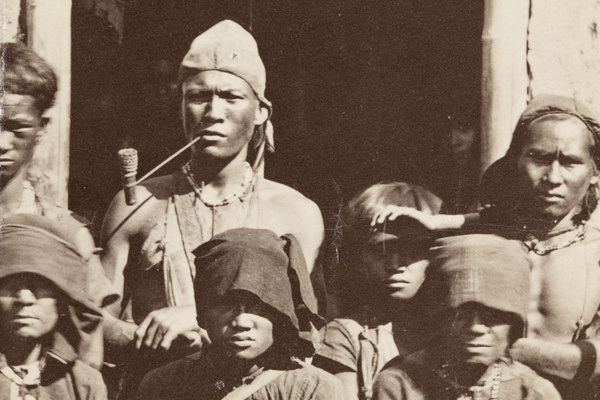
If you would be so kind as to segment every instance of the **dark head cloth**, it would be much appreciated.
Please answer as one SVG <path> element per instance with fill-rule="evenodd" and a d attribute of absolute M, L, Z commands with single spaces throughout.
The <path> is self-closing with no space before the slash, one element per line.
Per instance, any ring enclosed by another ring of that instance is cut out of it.
<path fill-rule="evenodd" d="M 522 321 L 526 322 L 529 299 L 529 287 L 530 264 L 526 257 L 526 252 L 521 242 L 492 235 L 472 234 L 437 239 L 432 249 L 432 265 L 433 273 L 446 282 L 448 290 L 448 305 L 453 308 L 469 302 L 475 302 L 496 309 L 518 315 Z"/>
<path fill-rule="evenodd" d="M 244 228 L 227 231 L 217 235 L 194 251 L 196 268 L 195 293 L 197 309 L 200 312 L 215 305 L 230 291 L 244 291 L 256 295 L 260 300 L 288 318 L 297 331 L 299 338 L 310 345 L 310 352 L 314 351 L 313 335 L 323 324 L 323 319 L 317 315 L 317 302 L 313 293 L 308 271 L 300 245 L 292 235 L 286 235 L 280 238 L 273 231 Z"/>
<path fill-rule="evenodd" d="M 600 119 L 589 109 L 583 104 L 572 98 L 556 95 L 542 94 L 533 98 L 519 119 L 513 134 L 510 146 L 505 156 L 494 163 L 487 169 L 482 178 L 480 198 L 480 203 L 486 205 L 493 205 L 505 209 L 514 208 L 516 200 L 515 191 L 509 189 L 515 186 L 515 182 L 517 178 L 516 161 L 524 145 L 530 125 L 535 121 L 544 116 L 554 114 L 570 115 L 582 121 L 590 132 L 594 141 L 594 147 L 591 152 L 596 166 L 600 169 Z"/>
<path fill-rule="evenodd" d="M 41 216 L 20 214 L 6 218 L 0 229 L 0 279 L 16 274 L 29 273 L 40 275 L 54 283 L 70 300 L 68 306 L 69 311 L 67 316 L 61 316 L 55 337 L 54 350 L 61 359 L 68 360 L 72 358 L 72 351 L 77 348 L 83 335 L 96 328 L 101 319 L 100 312 L 88 299 L 87 289 L 88 273 L 87 265 L 72 243 L 73 233 L 66 230 L 54 221 Z M 73 349 L 65 348 L 66 341 Z"/>

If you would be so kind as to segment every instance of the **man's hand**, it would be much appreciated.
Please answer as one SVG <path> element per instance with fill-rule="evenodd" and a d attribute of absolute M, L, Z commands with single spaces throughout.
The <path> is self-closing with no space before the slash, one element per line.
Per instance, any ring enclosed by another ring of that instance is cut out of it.
<path fill-rule="evenodd" d="M 169 350 L 176 343 L 180 343 L 187 348 L 198 350 L 205 344 L 210 343 L 206 332 L 197 325 L 195 310 L 193 306 L 182 306 L 180 307 L 172 307 L 156 310 L 150 313 L 139 326 L 135 332 L 135 345 L 138 350 L 144 347 L 155 349 Z"/>

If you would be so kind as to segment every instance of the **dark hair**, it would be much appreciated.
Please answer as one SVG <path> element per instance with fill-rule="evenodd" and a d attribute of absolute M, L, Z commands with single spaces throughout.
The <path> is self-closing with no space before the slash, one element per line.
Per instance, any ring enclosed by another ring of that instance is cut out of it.
<path fill-rule="evenodd" d="M 35 104 L 41 115 L 53 105 L 57 89 L 57 78 L 55 73 L 46 61 L 34 52 L 23 45 L 15 43 L 1 43 L 1 57 L 2 75 L 1 79 L 3 92 L 8 93 L 22 95 L 28 95 L 35 98 Z"/>
<path fill-rule="evenodd" d="M 441 208 L 442 200 L 427 190 L 421 187 L 402 182 L 394 182 L 390 183 L 379 183 L 371 186 L 353 198 L 349 203 L 347 208 L 340 252 L 341 256 L 339 293 L 338 294 L 342 301 L 341 307 L 344 313 L 351 313 L 371 302 L 374 296 L 373 289 L 367 284 L 369 280 L 362 261 L 362 250 L 372 232 L 371 221 L 374 216 L 383 206 L 390 205 L 409 207 L 430 214 L 438 214 Z"/>

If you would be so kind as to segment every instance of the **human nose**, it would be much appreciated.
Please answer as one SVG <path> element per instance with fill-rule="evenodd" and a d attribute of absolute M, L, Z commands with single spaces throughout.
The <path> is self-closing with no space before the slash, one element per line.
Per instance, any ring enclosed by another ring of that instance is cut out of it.
<path fill-rule="evenodd" d="M 34 293 L 29 289 L 25 288 L 20 288 L 22 289 L 17 289 L 14 294 L 14 298 L 17 303 L 24 305 L 30 305 L 36 302 L 36 297 Z"/>
<path fill-rule="evenodd" d="M 389 271 L 393 272 L 398 273 L 406 271 L 407 268 L 407 264 L 402 256 L 396 252 L 392 252 L 392 253 L 388 255 L 387 268 Z"/>
<path fill-rule="evenodd" d="M 0 151 L 4 152 L 11 149 L 13 141 L 13 136 L 12 132 L 5 130 L 2 128 L 0 128 Z"/>
<path fill-rule="evenodd" d="M 253 328 L 252 321 L 250 315 L 241 310 L 237 314 L 232 320 L 231 325 L 234 329 L 239 330 L 249 330 Z"/>
<path fill-rule="evenodd" d="M 218 96 L 211 96 L 211 98 L 206 102 L 206 106 L 204 115 L 206 119 L 213 121 L 219 121 L 223 120 L 223 114 L 224 110 L 223 106 L 222 101 Z"/>
<path fill-rule="evenodd" d="M 554 184 L 560 184 L 562 180 L 562 176 L 560 163 L 556 160 L 555 160 L 548 166 L 545 174 L 545 178 L 549 183 Z"/>
<path fill-rule="evenodd" d="M 471 317 L 470 321 L 469 330 L 472 333 L 478 335 L 482 335 L 488 332 L 489 328 L 484 322 L 482 318 L 479 314 L 480 313 L 474 313 Z"/>

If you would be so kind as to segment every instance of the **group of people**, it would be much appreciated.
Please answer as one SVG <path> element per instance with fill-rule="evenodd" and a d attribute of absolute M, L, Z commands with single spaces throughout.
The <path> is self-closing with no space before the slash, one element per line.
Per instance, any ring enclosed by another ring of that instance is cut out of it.
<path fill-rule="evenodd" d="M 595 399 L 597 394 L 600 305 L 600 231 L 589 222 L 597 205 L 600 158 L 600 121 L 574 99 L 548 95 L 534 97 L 518 122 L 508 153 L 485 172 L 481 183 L 480 212 L 466 215 L 445 215 L 441 199 L 425 189 L 408 183 L 376 183 L 348 202 L 336 290 L 341 315 L 325 322 L 310 275 L 318 261 L 325 230 L 318 206 L 292 188 L 263 178 L 264 154 L 272 148 L 271 104 L 265 97 L 266 73 L 253 36 L 233 21 L 222 21 L 197 37 L 180 65 L 179 82 L 184 135 L 192 144 L 190 160 L 176 173 L 148 180 L 137 188 L 138 203 L 128 206 L 123 192 L 117 194 L 105 216 L 98 248 L 81 218 L 44 200 L 26 174 L 57 89 L 56 76 L 44 60 L 20 44 L 2 44 L 0 166 L 0 399 L 398 399 Z"/>

